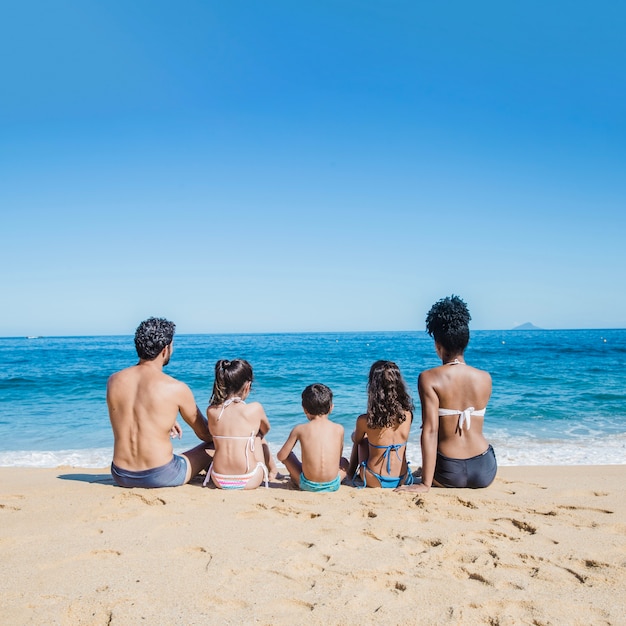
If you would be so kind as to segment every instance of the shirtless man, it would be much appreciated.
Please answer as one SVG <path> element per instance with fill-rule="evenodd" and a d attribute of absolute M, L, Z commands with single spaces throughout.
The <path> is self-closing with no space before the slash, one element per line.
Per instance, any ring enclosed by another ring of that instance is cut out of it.
<path fill-rule="evenodd" d="M 114 435 L 114 451 L 111 472 L 114 480 L 119 486 L 148 488 L 178 486 L 184 484 L 210 464 L 212 452 L 212 438 L 205 418 L 197 406 L 191 389 L 185 384 L 162 372 L 163 367 L 168 364 L 173 350 L 174 323 L 160 318 L 151 318 L 139 324 L 135 336 L 135 344 L 139 360 L 138 364 L 115 373 L 109 378 L 107 386 L 107 401 L 110 419 Z M 182 437 L 182 431 L 177 421 L 178 413 L 204 443 L 180 455 L 174 455 L 171 437 Z"/>

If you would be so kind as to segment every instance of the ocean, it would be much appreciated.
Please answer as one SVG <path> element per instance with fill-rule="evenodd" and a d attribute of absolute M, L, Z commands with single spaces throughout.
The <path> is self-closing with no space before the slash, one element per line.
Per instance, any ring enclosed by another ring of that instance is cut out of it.
<path fill-rule="evenodd" d="M 593 465 L 626 463 L 626 329 L 609 330 L 583 330 L 473 331 L 465 356 L 468 363 L 491 372 L 494 391 L 485 416 L 484 434 L 494 447 L 500 465 Z M 221 358 L 246 358 L 253 366 L 255 380 L 250 400 L 262 402 L 272 427 L 267 439 L 274 453 L 281 447 L 293 426 L 305 419 L 300 406 L 301 391 L 310 383 L 321 382 L 333 389 L 335 408 L 331 418 L 345 426 L 345 452 L 349 454 L 350 436 L 357 416 L 366 410 L 366 383 L 370 365 L 379 358 L 397 362 L 415 401 L 416 413 L 407 452 L 414 468 L 420 466 L 420 415 L 416 384 L 419 372 L 439 364 L 432 339 L 423 331 L 339 333 L 176 335 L 173 356 L 165 371 L 191 386 L 198 405 L 204 413 L 212 390 L 214 363 Z M 105 398 L 107 376 L 137 362 L 132 336 L 102 336 L 98 337 L 56 337 L 0 338 L 0 466 L 56 467 L 61 465 L 92 468 L 110 465 L 113 444 Z M 178 453 L 198 443 L 190 428 L 183 424 L 183 439 L 173 441 Z"/>

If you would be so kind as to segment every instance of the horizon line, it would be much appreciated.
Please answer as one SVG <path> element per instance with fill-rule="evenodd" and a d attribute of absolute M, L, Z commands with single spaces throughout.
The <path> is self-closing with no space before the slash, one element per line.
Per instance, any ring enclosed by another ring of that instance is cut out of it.
<path fill-rule="evenodd" d="M 426 330 L 410 329 L 412 330 L 357 330 L 353 331 L 343 330 L 319 330 L 297 331 L 233 331 L 211 332 L 195 332 L 175 333 L 176 337 L 201 335 L 205 336 L 242 335 L 280 335 L 333 334 L 402 333 L 422 333 L 427 334 Z M 605 331 L 626 330 L 626 327 L 592 327 L 570 328 L 546 328 L 540 327 L 526 328 L 512 327 L 514 328 L 470 329 L 470 332 L 521 332 L 526 333 L 538 331 L 542 332 L 583 331 Z M 25 335 L 21 334 L 9 335 L 0 335 L 0 339 L 23 339 L 72 338 L 97 337 L 132 337 L 134 333 L 102 333 L 98 334 L 77 334 Z"/>

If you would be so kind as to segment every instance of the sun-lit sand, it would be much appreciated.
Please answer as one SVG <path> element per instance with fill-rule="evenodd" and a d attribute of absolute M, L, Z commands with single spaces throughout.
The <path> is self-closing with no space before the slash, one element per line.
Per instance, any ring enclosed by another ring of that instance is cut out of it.
<path fill-rule="evenodd" d="M 571 467 L 502 467 L 494 484 L 486 490 L 433 490 L 425 496 L 343 486 L 337 494 L 303 494 L 282 481 L 250 492 L 224 492 L 200 487 L 200 480 L 178 489 L 127 490 L 112 486 L 107 470 L 2 468 L 0 494 L 1 624 L 472 624 L 626 624 L 626 466 Z"/>

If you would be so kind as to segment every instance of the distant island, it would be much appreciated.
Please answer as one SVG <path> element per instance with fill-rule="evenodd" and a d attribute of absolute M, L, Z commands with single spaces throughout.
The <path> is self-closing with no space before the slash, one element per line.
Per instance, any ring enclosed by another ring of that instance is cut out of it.
<path fill-rule="evenodd" d="M 533 324 L 529 322 L 522 324 L 513 328 L 512 330 L 543 330 L 542 328 L 538 327 Z"/>

